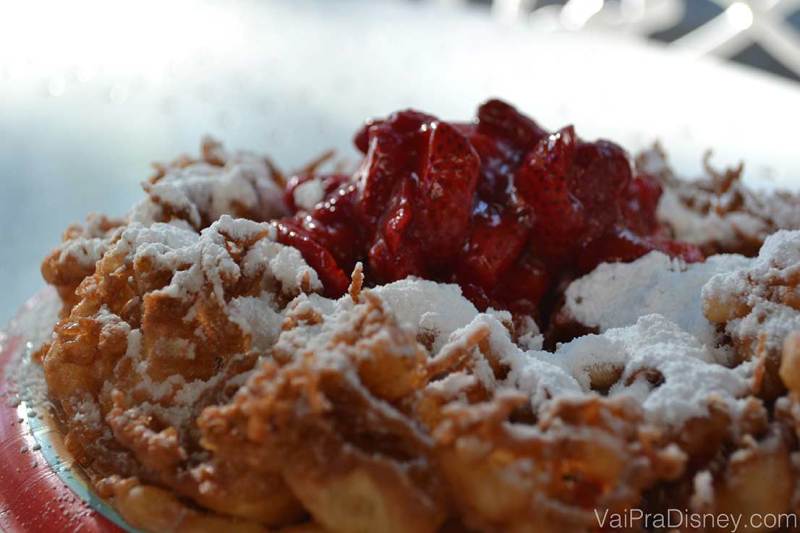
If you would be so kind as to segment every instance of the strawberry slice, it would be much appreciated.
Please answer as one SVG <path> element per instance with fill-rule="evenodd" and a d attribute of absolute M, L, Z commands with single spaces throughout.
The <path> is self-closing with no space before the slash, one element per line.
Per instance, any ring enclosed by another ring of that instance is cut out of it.
<path fill-rule="evenodd" d="M 662 194 L 662 188 L 655 178 L 647 175 L 640 175 L 631 181 L 624 196 L 624 202 L 622 206 L 622 215 L 628 227 L 639 234 L 651 234 L 658 231 L 659 225 L 656 215 L 659 200 Z"/>
<path fill-rule="evenodd" d="M 435 121 L 435 117 L 407 109 L 392 115 L 386 120 L 371 123 L 366 131 L 367 144 L 365 157 L 353 179 L 359 183 L 361 191 L 361 211 L 374 224 L 384 213 L 395 190 L 410 174 L 415 168 L 424 147 L 421 142 L 420 133 L 430 124 Z M 363 145 L 363 134 L 358 134 L 357 141 Z"/>
<path fill-rule="evenodd" d="M 570 190 L 569 179 L 573 168 L 576 151 L 576 137 L 573 127 L 568 126 L 542 140 L 518 171 L 515 177 L 516 188 L 522 199 L 534 209 L 534 246 L 537 254 L 553 263 L 561 263 L 580 243 L 588 224 L 583 206 Z"/>
<path fill-rule="evenodd" d="M 529 249 L 516 262 L 503 278 L 501 283 L 495 291 L 498 300 L 505 303 L 505 307 L 516 313 L 527 314 L 538 318 L 539 307 L 540 303 L 552 285 L 553 279 L 544 263 Z"/>
<path fill-rule="evenodd" d="M 469 240 L 457 267 L 457 279 L 461 282 L 474 284 L 492 289 L 497 285 L 501 278 L 512 266 L 521 253 L 530 232 L 530 226 L 519 222 L 527 215 L 522 209 L 508 208 L 498 213 L 493 209 L 474 219 Z"/>
<path fill-rule="evenodd" d="M 434 122 L 423 131 L 422 135 L 425 140 L 425 153 L 420 157 L 419 178 L 414 197 L 413 236 L 431 271 L 445 267 L 461 250 L 468 236 L 476 186 L 479 174 L 480 162 L 478 155 L 466 138 L 446 122 Z"/>
<path fill-rule="evenodd" d="M 500 100 L 493 99 L 486 102 L 480 106 L 477 113 L 478 121 L 478 132 L 494 138 L 498 138 L 510 144 L 519 154 L 519 158 L 535 147 L 541 140 L 547 136 L 548 132 L 543 129 L 534 121 L 521 113 L 514 107 Z"/>
<path fill-rule="evenodd" d="M 280 243 L 297 248 L 307 262 L 317 273 L 323 285 L 325 295 L 331 297 L 337 297 L 345 292 L 349 285 L 349 278 L 337 264 L 332 254 L 324 247 L 317 242 L 309 232 L 292 221 L 286 219 L 274 223 L 277 230 L 277 239 Z"/>
<path fill-rule="evenodd" d="M 575 154 L 575 166 L 572 170 L 569 181 L 569 189 L 582 205 L 589 223 L 582 238 L 587 241 L 601 235 L 621 219 L 621 198 L 632 179 L 632 168 L 626 152 L 616 144 L 603 140 L 593 142 L 578 142 Z"/>
<path fill-rule="evenodd" d="M 410 180 L 405 180 L 391 201 L 381 222 L 381 226 L 370 247 L 368 255 L 370 271 L 377 281 L 388 282 L 402 279 L 410 275 L 421 275 L 424 271 L 416 243 L 408 238 L 409 228 L 413 216 L 412 209 L 414 182 Z"/>

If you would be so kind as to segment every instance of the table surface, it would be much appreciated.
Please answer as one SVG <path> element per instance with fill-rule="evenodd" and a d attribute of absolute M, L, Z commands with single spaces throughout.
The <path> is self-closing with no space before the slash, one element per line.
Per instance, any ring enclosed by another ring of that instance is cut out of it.
<path fill-rule="evenodd" d="M 268 152 L 283 169 L 295 168 L 330 147 L 353 159 L 350 137 L 364 118 L 415 106 L 447 118 L 470 119 L 477 104 L 491 96 L 506 98 L 552 129 L 572 122 L 583 137 L 610 137 L 634 151 L 661 139 L 680 172 L 698 173 L 703 152 L 713 146 L 718 165 L 747 161 L 746 178 L 768 186 L 800 186 L 800 158 L 793 128 L 800 123 L 800 86 L 759 73 L 707 60 L 691 60 L 658 47 L 606 34 L 533 32 L 522 26 L 502 25 L 477 13 L 403 2 L 358 0 L 241 1 L 224 3 L 209 0 L 193 4 L 138 2 L 122 11 L 99 1 L 53 6 L 45 22 L 38 15 L 39 3 L 20 3 L 19 13 L 0 22 L 0 236 L 0 278 L 5 295 L 0 302 L 0 325 L 42 285 L 38 266 L 42 257 L 58 242 L 62 229 L 91 211 L 122 215 L 140 195 L 139 183 L 149 175 L 149 163 L 196 150 L 201 134 L 213 134 L 231 147 Z M 102 28 L 80 9 L 107 10 Z"/>

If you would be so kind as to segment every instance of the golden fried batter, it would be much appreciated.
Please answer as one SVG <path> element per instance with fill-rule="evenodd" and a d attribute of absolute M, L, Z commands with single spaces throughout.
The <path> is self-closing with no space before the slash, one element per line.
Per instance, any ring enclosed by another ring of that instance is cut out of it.
<path fill-rule="evenodd" d="M 695 512 L 787 513 L 798 510 L 796 453 L 800 424 L 800 277 L 794 256 L 770 252 L 770 240 L 750 267 L 713 280 L 704 296 L 704 312 L 736 354 L 734 364 L 756 361 L 752 388 L 725 400 L 713 393 L 704 412 L 671 425 L 649 417 L 644 402 L 666 379 L 657 369 L 646 367 L 625 375 L 624 365 L 603 360 L 577 369 L 541 350 L 536 323 L 495 310 L 479 314 L 469 302 L 443 288 L 441 310 L 393 288 L 365 286 L 362 265 L 357 265 L 348 294 L 336 301 L 320 297 L 321 282 L 296 249 L 276 243 L 275 229 L 265 222 L 281 214 L 284 179 L 264 157 L 228 153 L 209 139 L 199 159 L 184 158 L 160 167 L 144 186 L 147 196 L 123 221 L 93 216 L 85 227 L 70 227 L 62 245 L 45 260 L 41 271 L 63 298 L 63 315 L 42 358 L 47 384 L 69 448 L 103 496 L 109 498 L 131 526 L 154 531 L 183 531 L 388 532 L 482 531 L 547 532 L 600 530 L 596 513 L 677 508 Z M 702 185 L 704 204 L 691 204 L 666 170 L 660 177 L 687 209 L 722 216 L 755 207 L 732 173 Z M 749 253 L 765 236 L 759 232 L 739 240 Z M 704 243 L 707 249 L 731 249 L 725 239 Z M 764 231 L 776 229 L 780 222 L 763 216 Z M 629 387 L 633 395 L 614 395 L 619 387 Z"/>

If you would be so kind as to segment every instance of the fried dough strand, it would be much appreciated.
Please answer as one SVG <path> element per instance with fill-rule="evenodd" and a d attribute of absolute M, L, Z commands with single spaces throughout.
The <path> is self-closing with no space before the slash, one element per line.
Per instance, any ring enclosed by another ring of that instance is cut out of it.
<path fill-rule="evenodd" d="M 710 402 L 709 413 L 674 427 L 653 426 L 636 400 L 608 395 L 621 376 L 619 368 L 594 367 L 585 395 L 552 399 L 541 409 L 530 394 L 512 386 L 510 363 L 494 347 L 491 327 L 478 323 L 434 344 L 430 332 L 403 325 L 385 300 L 365 285 L 362 266 L 355 268 L 349 293 L 336 303 L 316 295 L 322 285 L 295 249 L 277 244 L 267 220 L 280 210 L 273 194 L 286 180 L 266 159 L 228 154 L 217 142 L 206 140 L 199 158 L 183 158 L 159 167 L 145 186 L 148 196 L 125 221 L 92 216 L 85 227 L 70 227 L 63 243 L 43 262 L 43 275 L 59 291 L 64 307 L 52 341 L 41 357 L 48 386 L 69 449 L 96 485 L 132 526 L 151 531 L 420 532 L 449 531 L 576 532 L 600 530 L 596 514 L 642 508 L 655 512 L 676 508 L 700 512 L 785 513 L 799 511 L 797 457 L 800 422 L 800 328 L 766 329 L 741 326 L 798 316 L 800 279 L 793 265 L 775 265 L 771 279 L 743 274 L 743 283 L 706 296 L 705 315 L 727 335 L 738 361 L 759 361 L 752 396 L 741 398 L 738 411 Z M 688 205 L 683 189 L 675 193 L 688 209 L 724 216 L 756 204 L 739 192 L 738 173 L 728 173 L 708 182 L 704 205 Z M 749 253 L 779 222 L 762 219 L 765 230 L 741 240 Z M 247 194 L 208 195 L 225 179 Z M 201 188 L 180 181 L 188 168 L 203 175 Z M 714 241 L 707 246 L 730 250 L 728 241 Z"/>

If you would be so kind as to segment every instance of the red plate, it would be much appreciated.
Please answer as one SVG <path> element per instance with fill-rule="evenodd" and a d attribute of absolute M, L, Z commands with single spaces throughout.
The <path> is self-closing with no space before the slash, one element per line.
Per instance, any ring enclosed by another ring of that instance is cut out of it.
<path fill-rule="evenodd" d="M 134 530 L 125 524 L 107 503 L 96 496 L 78 471 L 72 468 L 72 460 L 64 449 L 58 432 L 52 430 L 49 411 L 42 396 L 37 400 L 37 392 L 42 390 L 41 370 L 29 361 L 30 353 L 38 339 L 43 339 L 56 318 L 53 310 L 57 308 L 57 298 L 53 292 L 45 290 L 30 300 L 21 310 L 5 331 L 0 331 L 0 469 L 0 530 L 5 532 L 48 533 L 55 531 L 79 531 L 91 533 L 107 533 Z"/>

